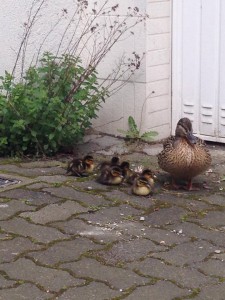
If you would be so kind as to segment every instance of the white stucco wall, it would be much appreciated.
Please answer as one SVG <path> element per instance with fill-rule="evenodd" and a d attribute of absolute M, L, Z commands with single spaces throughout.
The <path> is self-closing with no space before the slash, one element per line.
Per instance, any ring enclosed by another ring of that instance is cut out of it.
<path fill-rule="evenodd" d="M 120 7 L 118 13 L 122 16 L 126 13 L 128 5 L 132 7 L 136 6 L 143 12 L 148 13 L 150 17 L 146 22 L 139 25 L 133 30 L 135 34 L 117 44 L 99 67 L 100 76 L 104 78 L 106 71 L 114 66 L 116 59 L 124 53 L 129 54 L 135 51 L 140 54 L 146 51 L 146 55 L 140 68 L 125 87 L 106 101 L 99 113 L 99 118 L 93 121 L 93 127 L 101 131 L 118 135 L 117 129 L 127 129 L 127 122 L 129 115 L 134 117 L 138 126 L 141 126 L 141 131 L 156 130 L 159 134 L 158 139 L 164 138 L 170 134 L 171 116 L 171 95 L 170 88 L 171 84 L 170 67 L 170 32 L 171 0 L 110 0 L 111 4 L 119 3 Z M 0 35 L 1 52 L 0 61 L 0 75 L 4 74 L 4 70 L 10 70 L 13 66 L 15 59 L 15 51 L 18 47 L 23 29 L 23 24 L 26 20 L 26 13 L 33 0 L 1 0 L 0 21 L 1 30 Z M 33 53 L 37 52 L 40 42 L 43 38 L 44 34 L 49 30 L 63 8 L 67 9 L 68 15 L 72 13 L 75 0 L 47 0 L 48 4 L 40 22 L 36 24 L 35 33 L 28 47 L 28 61 L 32 59 Z M 45 45 L 45 48 L 52 51 L 57 43 L 63 28 L 63 22 L 61 27 L 58 28 L 58 35 L 52 36 Z M 104 0 L 99 0 L 98 3 Z"/>
<path fill-rule="evenodd" d="M 116 135 L 118 128 L 122 128 L 127 129 L 127 120 L 129 115 L 132 115 L 135 119 L 142 132 L 151 130 L 158 131 L 157 139 L 161 139 L 167 137 L 171 132 L 171 0 L 149 0 L 139 1 L 135 1 L 135 3 L 138 7 L 142 3 L 141 8 L 147 12 L 150 18 L 143 24 L 135 29 L 135 34 L 132 40 L 124 46 L 129 48 L 132 44 L 135 51 L 142 51 L 146 52 L 146 57 L 142 64 L 141 70 L 134 76 L 133 81 L 126 86 L 120 93 L 111 97 L 103 107 L 99 114 L 100 118 L 93 123 L 99 129 Z M 128 5 L 130 1 L 124 1 Z M 112 123 L 108 122 L 115 121 Z M 99 125 L 104 124 L 104 126 Z"/>

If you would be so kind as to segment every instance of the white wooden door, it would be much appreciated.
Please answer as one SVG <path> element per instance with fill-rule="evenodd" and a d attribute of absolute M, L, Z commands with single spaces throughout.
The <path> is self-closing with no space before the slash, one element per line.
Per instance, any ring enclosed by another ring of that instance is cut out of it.
<path fill-rule="evenodd" d="M 173 34 L 172 51 L 172 128 L 174 132 L 178 120 L 182 117 L 187 117 L 192 120 L 195 133 L 206 140 L 212 141 L 225 142 L 225 0 L 173 0 L 173 19 L 172 30 Z"/>

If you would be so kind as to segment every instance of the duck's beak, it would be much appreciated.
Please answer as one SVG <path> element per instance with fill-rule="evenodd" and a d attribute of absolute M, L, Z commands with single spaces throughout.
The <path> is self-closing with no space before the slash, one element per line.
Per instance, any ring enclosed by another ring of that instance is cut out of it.
<path fill-rule="evenodd" d="M 197 137 L 194 136 L 192 132 L 189 131 L 187 135 L 187 139 L 190 144 L 196 144 L 197 142 Z"/>

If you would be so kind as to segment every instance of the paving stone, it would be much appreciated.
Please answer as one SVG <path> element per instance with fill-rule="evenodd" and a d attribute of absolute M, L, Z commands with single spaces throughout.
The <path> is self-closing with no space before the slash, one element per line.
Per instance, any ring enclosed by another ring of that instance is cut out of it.
<path fill-rule="evenodd" d="M 155 145 L 151 145 L 151 147 L 149 147 L 149 145 L 144 146 L 143 151 L 145 153 L 149 155 L 151 155 L 155 156 L 160 153 L 163 149 L 162 145 L 156 144 Z"/>
<path fill-rule="evenodd" d="M 113 190 L 106 196 L 113 200 L 117 200 L 121 202 L 123 202 L 138 208 L 139 209 L 143 209 L 145 210 L 150 208 L 153 207 L 154 203 L 151 196 L 145 197 L 136 196 L 131 193 L 131 187 L 129 186 L 123 186 L 124 193 L 119 190 Z"/>
<path fill-rule="evenodd" d="M 171 191 L 167 190 L 169 191 L 163 191 L 163 194 L 160 190 L 160 193 L 155 195 L 154 196 L 155 199 L 159 201 L 159 204 L 162 204 L 172 206 L 178 206 L 187 210 L 186 214 L 192 212 L 200 211 L 210 209 L 213 207 L 211 205 L 201 200 L 204 196 L 200 194 L 201 195 L 194 196 L 185 192 L 181 191 L 177 192 L 178 191 Z"/>
<path fill-rule="evenodd" d="M 160 281 L 153 285 L 152 285 L 141 287 L 136 288 L 129 296 L 124 299 L 129 300 L 135 300 L 139 299 L 144 300 L 154 300 L 158 299 L 163 300 L 170 300 L 190 295 L 189 291 L 185 289 L 182 289 L 171 283 L 170 282 Z"/>
<path fill-rule="evenodd" d="M 221 252 L 221 253 L 213 255 L 212 254 L 212 258 L 217 259 L 224 261 L 225 261 L 225 253 L 223 253 Z M 222 250 L 220 250 L 218 248 L 217 252 L 218 250 L 220 251 Z M 223 250 L 224 252 L 224 247 Z M 216 254 L 216 251 L 215 252 Z"/>
<path fill-rule="evenodd" d="M 214 227 L 214 228 L 224 226 L 225 215 L 225 211 L 211 211 L 207 213 L 207 214 L 203 219 L 199 220 L 199 223 L 209 228 Z"/>
<path fill-rule="evenodd" d="M 107 197 L 111 199 L 111 201 L 116 201 L 114 200 L 121 202 L 121 203 L 124 202 L 128 202 L 129 200 L 132 196 L 127 193 L 126 192 L 126 191 L 128 192 L 129 191 L 131 187 L 129 186 L 123 185 L 116 188 L 111 188 L 110 192 L 111 193 L 107 194 Z M 123 191 L 120 190 L 122 187 Z M 140 196 L 139 199 L 141 198 Z M 123 192 L 124 190 L 125 192 Z"/>
<path fill-rule="evenodd" d="M 49 296 L 50 298 L 52 294 L 50 293 L 46 293 L 37 288 L 35 285 L 28 283 L 26 283 L 14 288 L 8 289 L 4 289 L 0 291 L 0 299 L 3 300 L 42 300 L 49 299 Z"/>
<path fill-rule="evenodd" d="M 69 289 L 60 296 L 55 299 L 60 300 L 70 300 L 74 299 L 93 300 L 109 300 L 122 294 L 121 293 L 121 292 L 113 290 L 108 287 L 104 284 L 99 282 L 93 282 L 88 285 L 83 287 L 82 287 L 71 288 Z"/>
<path fill-rule="evenodd" d="M 175 244 L 179 244 L 190 240 L 190 238 L 176 233 L 177 232 L 172 232 L 169 230 L 162 229 L 156 228 L 152 228 L 148 226 L 144 226 L 144 225 L 142 221 L 136 222 L 126 221 L 122 221 L 117 224 L 117 229 L 120 230 L 123 235 L 126 234 L 131 235 L 129 236 L 144 237 L 161 244 L 163 245 L 170 246 Z"/>
<path fill-rule="evenodd" d="M 58 184 L 68 181 L 68 177 L 64 175 L 52 175 L 50 176 L 39 176 L 35 179 L 38 181 L 47 182 L 50 184 L 51 183 L 55 184 L 60 183 Z"/>
<path fill-rule="evenodd" d="M 103 246 L 97 244 L 92 241 L 85 238 L 76 238 L 75 240 L 69 241 L 59 242 L 57 243 L 45 250 L 34 252 L 29 252 L 29 257 L 33 257 L 36 260 L 42 264 L 49 265 L 54 265 L 59 263 L 63 263 L 76 260 L 83 254 L 89 251 L 101 249 Z"/>
<path fill-rule="evenodd" d="M 60 167 L 64 164 L 59 161 L 55 160 L 49 160 L 43 159 L 45 160 L 36 160 L 29 162 L 21 162 L 19 165 L 23 168 L 31 169 L 38 168 L 47 168 L 56 167 Z"/>
<path fill-rule="evenodd" d="M 65 220 L 69 218 L 71 216 L 75 214 L 79 214 L 88 211 L 88 208 L 85 208 L 79 204 L 73 201 L 68 201 L 58 204 L 51 204 L 44 207 L 37 211 L 33 212 L 31 212 L 21 213 L 20 216 L 26 218 L 30 218 L 34 223 L 43 224 L 60 220 Z"/>
<path fill-rule="evenodd" d="M 0 233 L 0 241 L 11 240 L 14 236 L 10 234 L 2 233 Z"/>
<path fill-rule="evenodd" d="M 134 144 L 129 145 L 129 152 L 128 154 L 124 154 L 121 158 L 121 161 L 129 161 L 131 166 L 131 169 L 134 170 L 138 167 L 149 168 L 154 170 L 157 165 L 158 168 L 157 158 L 156 156 L 148 155 L 147 154 L 142 152 L 142 146 L 138 147 L 138 145 L 134 143 Z M 150 145 L 148 144 L 147 144 L 148 146 Z"/>
<path fill-rule="evenodd" d="M 54 226 L 62 230 L 67 234 L 75 235 L 79 235 L 83 237 L 89 237 L 102 243 L 108 243 L 123 239 L 129 239 L 130 237 L 131 236 L 126 237 L 118 230 L 114 227 L 104 226 L 92 225 L 82 221 L 83 220 L 76 219 L 72 219 L 72 220 L 65 222 L 58 222 L 51 224 Z"/>
<path fill-rule="evenodd" d="M 0 259 L 0 263 L 3 263 L 12 261 L 19 255 L 25 251 L 32 250 L 37 250 L 41 248 L 41 246 L 37 244 L 32 243 L 29 239 L 21 237 L 16 237 L 16 238 L 8 240 L 1 241 L 0 244 L 0 254 L 1 252 Z"/>
<path fill-rule="evenodd" d="M 111 147 L 115 145 L 122 145 L 120 144 L 124 145 L 124 140 L 109 136 L 105 136 L 107 135 L 100 137 L 96 139 L 95 138 L 95 143 L 96 143 L 101 146 L 101 147 L 105 149 L 106 148 Z"/>
<path fill-rule="evenodd" d="M 218 280 L 208 277 L 197 271 L 196 269 L 188 267 L 178 267 L 166 264 L 162 261 L 157 259 L 147 258 L 145 260 L 131 263 L 126 266 L 131 269 L 136 270 L 141 274 L 155 278 L 167 280 L 174 282 L 180 286 L 190 289 L 194 289 L 217 282 Z"/>
<path fill-rule="evenodd" d="M 91 134 L 84 136 L 83 141 L 84 142 L 80 144 L 83 144 L 89 142 L 95 142 L 98 138 L 102 138 L 102 135 L 100 134 Z"/>
<path fill-rule="evenodd" d="M 169 226 L 170 229 L 173 230 L 178 233 L 181 232 L 183 233 L 179 235 L 181 235 L 185 237 L 189 236 L 191 238 L 196 238 L 209 241 L 219 246 L 225 247 L 225 236 L 224 232 L 216 230 L 211 229 L 211 230 L 203 228 L 200 226 L 193 223 L 188 222 L 184 222 L 179 224 Z"/>
<path fill-rule="evenodd" d="M 31 184 L 25 187 L 28 189 L 37 190 L 42 190 L 40 189 L 46 188 L 51 186 L 52 185 L 44 182 L 38 182 L 36 183 Z"/>
<path fill-rule="evenodd" d="M 96 151 L 102 149 L 102 146 L 99 145 L 94 142 L 87 142 L 89 143 L 79 144 L 75 145 L 74 148 L 74 153 L 79 153 L 80 155 L 80 157 L 84 157 L 84 155 L 87 155 L 92 153 L 96 154 Z"/>
<path fill-rule="evenodd" d="M 73 188 L 77 188 L 77 189 L 86 191 L 91 187 L 93 191 L 97 191 L 97 192 L 102 194 L 103 193 L 108 192 L 112 190 L 112 187 L 105 185 L 103 185 L 99 183 L 96 181 L 97 177 L 96 175 L 96 178 L 88 180 L 83 181 L 79 181 L 76 177 L 70 177 L 70 182 L 67 183 L 67 185 L 69 185 Z"/>
<path fill-rule="evenodd" d="M 168 208 L 162 208 L 149 214 L 145 216 L 145 220 L 144 223 L 150 225 L 159 226 L 171 224 L 175 223 L 180 222 L 181 219 L 183 215 L 184 215 L 188 212 L 187 211 L 181 208 L 177 207 L 172 207 Z"/>
<path fill-rule="evenodd" d="M 99 251 L 97 253 L 97 257 L 103 259 L 106 264 L 110 264 L 115 265 L 119 263 L 122 263 L 137 260 L 141 258 L 146 257 L 147 254 L 151 252 L 156 252 L 161 250 L 165 247 L 155 245 L 154 243 L 149 240 L 142 238 L 137 238 L 137 239 L 129 241 L 120 241 L 112 246 L 109 250 L 105 250 Z"/>
<path fill-rule="evenodd" d="M 208 257 L 208 256 L 216 250 L 216 247 L 207 242 L 203 241 L 198 241 L 194 242 L 190 242 L 175 246 L 172 250 L 166 251 L 168 252 L 155 253 L 151 256 L 163 259 L 172 264 L 178 265 L 182 266 L 187 264 L 190 265 L 201 261 Z"/>
<path fill-rule="evenodd" d="M 15 190 L 11 190 L 3 192 L 0 193 L 1 197 L 5 197 L 8 198 L 25 200 L 28 203 L 34 205 L 39 205 L 55 203 L 61 201 L 62 201 L 62 199 L 54 196 L 54 197 L 45 192 L 35 191 L 31 191 L 23 189 L 17 189 Z"/>
<path fill-rule="evenodd" d="M 67 271 L 53 269 L 39 266 L 34 263 L 30 260 L 22 258 L 12 263 L 1 264 L 0 269 L 5 271 L 10 278 L 18 280 L 28 280 L 40 285 L 46 290 L 57 292 L 63 288 L 71 286 L 74 287 L 84 283 L 84 280 L 80 279 L 76 279 L 66 272 Z"/>
<path fill-rule="evenodd" d="M 98 196 L 88 193 L 81 192 L 69 187 L 59 187 L 57 188 L 47 188 L 43 190 L 45 191 L 52 194 L 53 195 L 64 198 L 64 199 L 77 200 L 81 202 L 85 205 L 96 205 L 96 204 L 95 200 L 99 201 L 99 198 L 101 202 L 99 203 L 106 203 L 103 197 L 102 196 Z"/>
<path fill-rule="evenodd" d="M 225 296 L 225 283 L 221 283 L 216 285 L 211 286 L 207 286 L 202 289 L 197 297 L 193 298 L 195 300 L 223 300 L 225 299 L 224 294 Z"/>
<path fill-rule="evenodd" d="M 210 203 L 210 204 L 222 206 L 225 206 L 225 196 L 220 194 L 214 194 L 216 195 L 211 195 L 207 197 L 204 197 L 204 200 Z"/>
<path fill-rule="evenodd" d="M 223 261 L 215 259 L 208 259 L 210 260 L 200 263 L 199 263 L 195 266 L 197 267 L 205 274 L 212 276 L 216 276 L 223 277 L 225 278 L 225 261 Z"/>
<path fill-rule="evenodd" d="M 48 243 L 53 241 L 67 238 L 68 237 L 57 230 L 57 229 L 40 225 L 32 224 L 20 218 L 13 218 L 12 220 L 4 221 L 0 221 L 0 225 L 1 229 L 7 232 L 11 233 L 18 234 L 25 237 L 29 237 L 36 240 L 36 241 L 44 243 Z"/>
<path fill-rule="evenodd" d="M 129 270 L 110 266 L 103 265 L 94 259 L 85 258 L 77 262 L 62 264 L 61 267 L 68 269 L 72 271 L 79 277 L 86 278 L 84 277 L 90 278 L 108 283 L 112 288 L 121 289 L 126 289 L 138 285 L 146 284 L 150 280 L 140 276 Z"/>
<path fill-rule="evenodd" d="M 125 154 L 129 152 L 128 151 L 125 146 L 125 144 L 120 144 L 122 145 L 114 145 L 107 149 L 101 150 L 97 150 L 96 153 L 99 154 L 111 156 L 113 156 L 115 152 L 116 153 L 119 155 Z"/>
<path fill-rule="evenodd" d="M 94 223 L 98 223 L 101 225 L 110 224 L 114 224 L 115 222 L 119 222 L 124 219 L 129 218 L 134 218 L 139 216 L 142 212 L 142 211 L 136 209 L 128 205 L 121 205 L 119 206 L 107 208 L 103 208 L 100 210 L 92 214 L 84 214 L 83 213 L 82 218 L 92 222 Z"/>
<path fill-rule="evenodd" d="M 65 174 L 65 169 L 60 167 L 52 167 L 34 168 L 26 168 L 19 166 L 6 164 L 4 165 L 0 165 L 0 170 L 5 171 L 3 172 L 13 173 L 27 177 L 35 177 L 45 175 L 54 175 Z"/>
<path fill-rule="evenodd" d="M 7 202 L 1 203 L 0 201 L 0 220 L 3 220 L 11 217 L 17 213 L 21 212 L 22 211 L 32 211 L 36 208 L 31 206 L 30 206 L 24 203 L 24 201 L 12 200 Z"/>
<path fill-rule="evenodd" d="M 7 279 L 5 279 L 0 273 L 0 289 L 5 288 L 11 287 L 16 284 L 16 281 L 11 280 Z M 0 300 L 1 298 L 1 289 L 0 291 Z"/>

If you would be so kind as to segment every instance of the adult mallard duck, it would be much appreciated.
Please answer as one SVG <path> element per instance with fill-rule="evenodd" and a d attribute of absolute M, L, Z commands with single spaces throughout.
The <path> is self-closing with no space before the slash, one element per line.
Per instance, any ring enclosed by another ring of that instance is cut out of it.
<path fill-rule="evenodd" d="M 207 170 L 211 163 L 211 156 L 208 150 L 204 141 L 198 138 L 193 135 L 192 122 L 187 118 L 181 118 L 177 124 L 175 135 L 170 137 L 164 142 L 163 146 L 163 150 L 159 153 L 158 158 L 158 163 L 160 167 L 165 171 L 171 174 L 173 180 L 173 184 L 176 179 L 186 180 L 188 184 L 187 187 L 188 190 L 192 190 L 192 178 Z"/>

